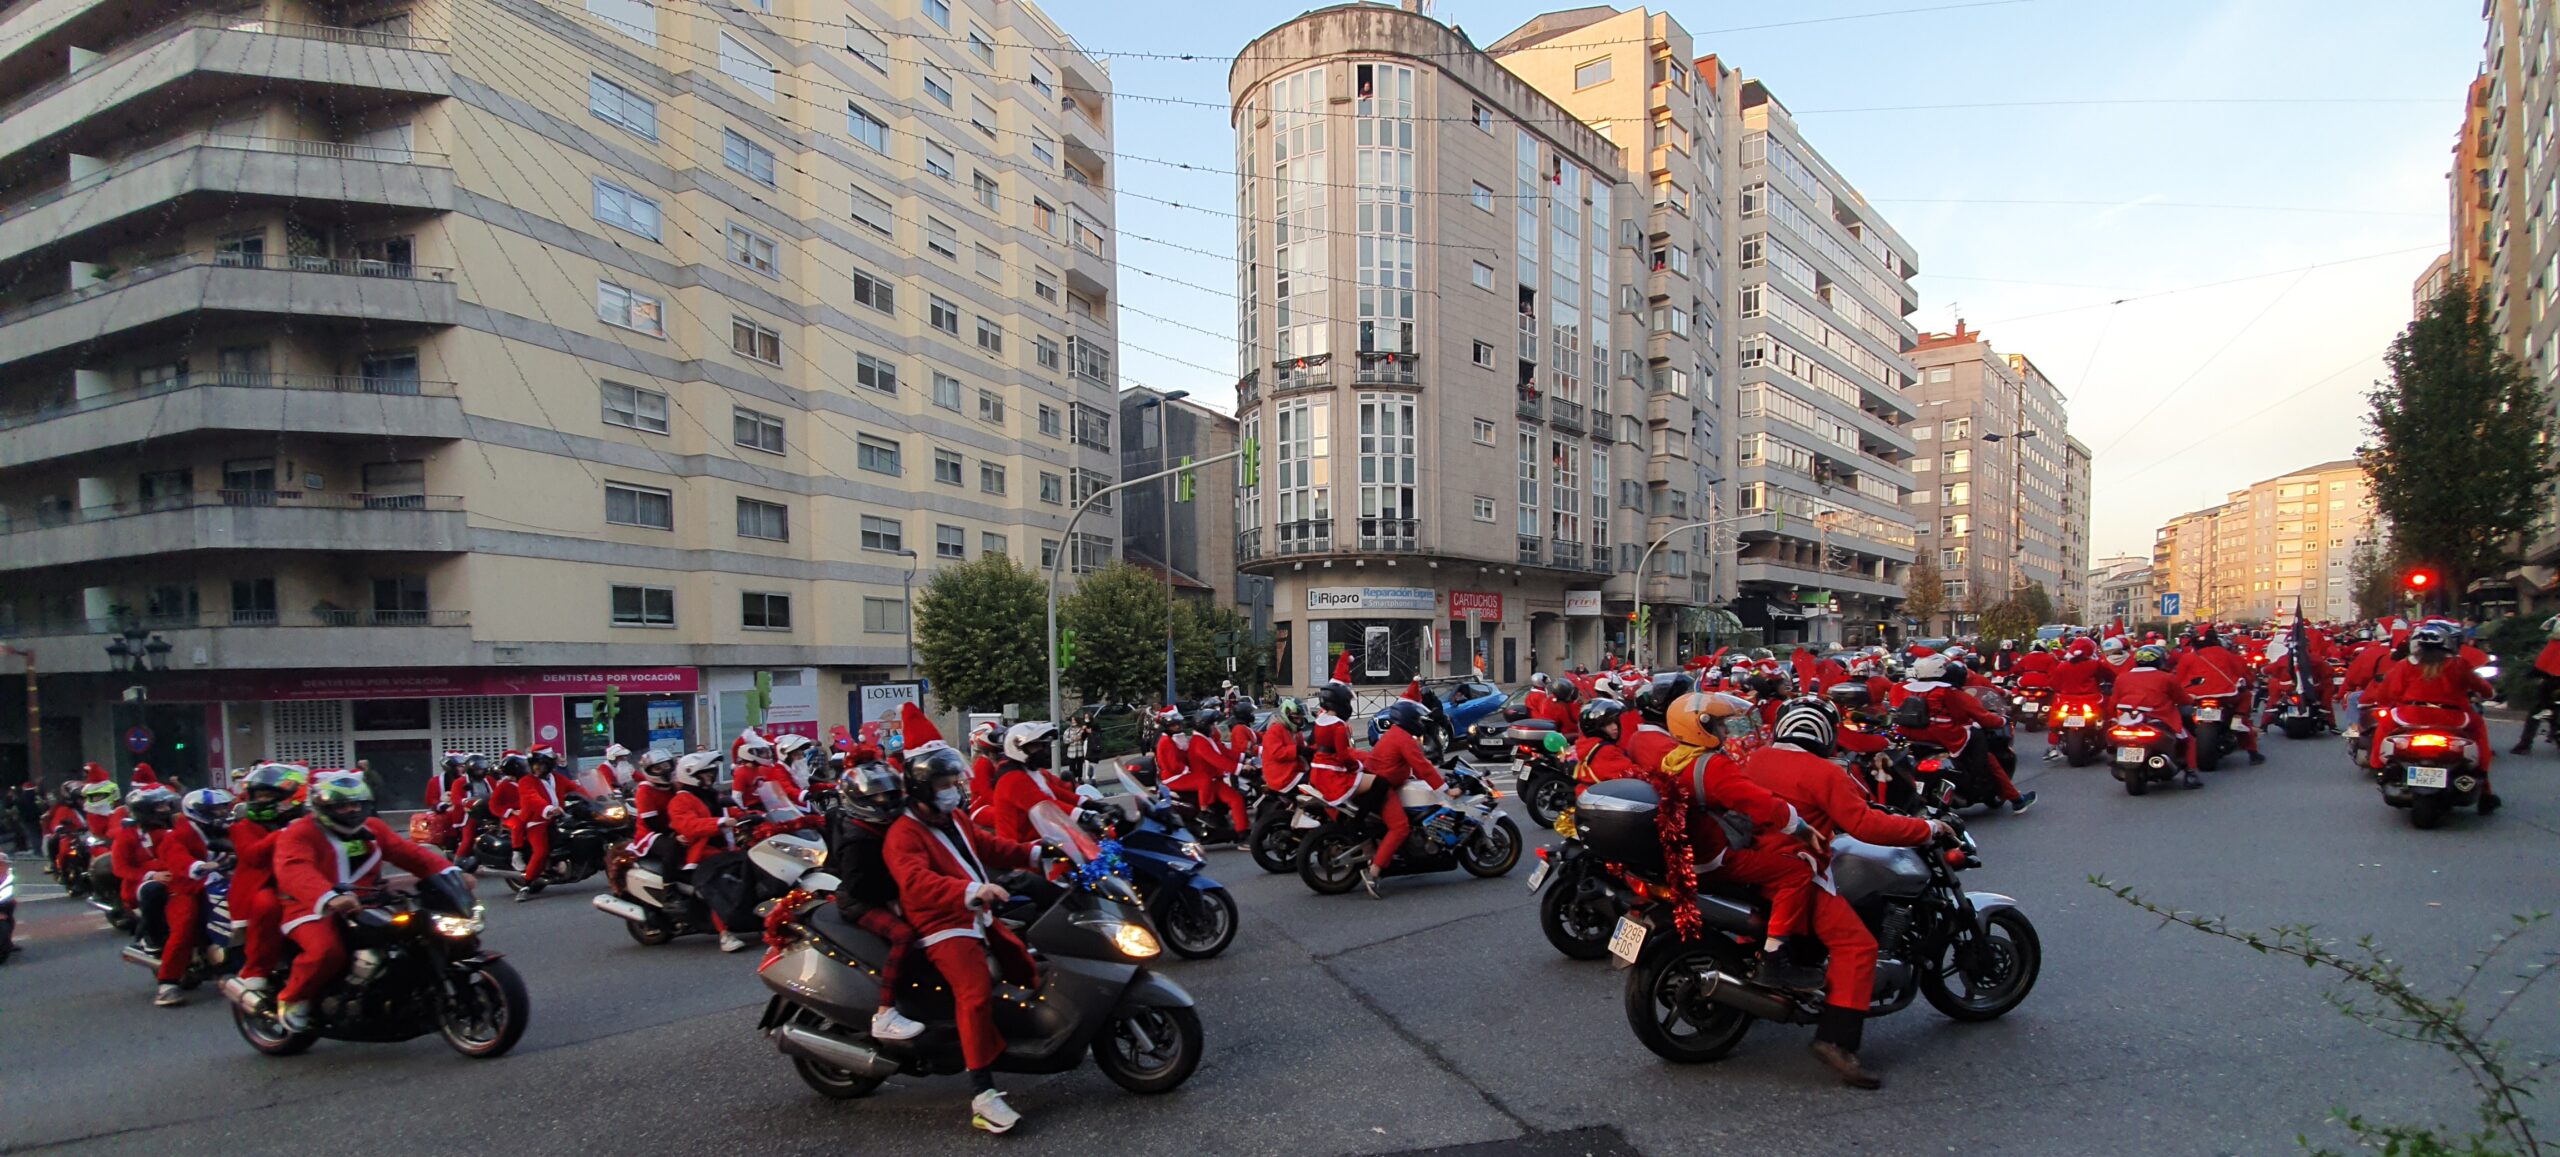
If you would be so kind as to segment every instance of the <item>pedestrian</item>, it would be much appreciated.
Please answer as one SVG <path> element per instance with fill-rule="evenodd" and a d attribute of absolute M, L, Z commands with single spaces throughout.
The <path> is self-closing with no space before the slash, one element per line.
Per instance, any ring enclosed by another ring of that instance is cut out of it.
<path fill-rule="evenodd" d="M 364 782 L 378 806 L 380 801 L 388 801 L 384 783 L 375 771 L 371 768 L 369 759 L 359 759 L 355 762 L 354 770 Z"/>
<path fill-rule="evenodd" d="M 9 835 L 15 851 L 26 852 L 34 846 L 33 822 L 37 812 L 36 787 L 31 783 L 22 786 L 13 784 L 0 794 L 0 828 Z"/>

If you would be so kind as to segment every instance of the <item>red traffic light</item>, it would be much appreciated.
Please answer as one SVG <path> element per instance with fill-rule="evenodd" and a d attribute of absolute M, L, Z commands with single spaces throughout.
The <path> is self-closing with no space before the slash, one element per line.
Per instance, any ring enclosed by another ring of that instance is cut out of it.
<path fill-rule="evenodd" d="M 2425 591 L 2436 582 L 2436 574 L 2430 569 L 2420 568 L 2408 572 L 2404 578 L 2404 586 L 2413 591 Z"/>

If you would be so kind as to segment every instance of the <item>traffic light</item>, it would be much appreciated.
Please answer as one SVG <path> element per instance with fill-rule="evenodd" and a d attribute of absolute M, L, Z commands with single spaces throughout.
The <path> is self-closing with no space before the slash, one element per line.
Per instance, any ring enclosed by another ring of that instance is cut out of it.
<path fill-rule="evenodd" d="M 592 725 L 594 733 L 599 736 L 609 736 L 612 732 L 613 723 L 618 713 L 618 686 L 609 684 L 605 690 L 600 704 L 593 718 Z"/>
<path fill-rule="evenodd" d="M 1247 438 L 1242 441 L 1242 456 L 1240 460 L 1240 484 L 1243 488 L 1251 489 L 1259 486 L 1259 448 L 1258 439 Z"/>
<path fill-rule="evenodd" d="M 1057 656 L 1058 664 L 1061 669 L 1070 669 L 1074 666 L 1075 632 L 1071 627 L 1061 629 L 1057 647 Z"/>
<path fill-rule="evenodd" d="M 1195 472 L 1188 468 L 1194 459 L 1191 455 L 1185 455 L 1180 460 L 1181 471 L 1176 475 L 1176 489 L 1175 502 L 1186 503 L 1193 501 L 1194 496 Z"/>
<path fill-rule="evenodd" d="M 2432 568 L 2422 566 L 2413 568 L 2404 574 L 2403 585 L 2412 596 L 2421 597 L 2431 593 L 2438 583 L 2438 576 Z"/>

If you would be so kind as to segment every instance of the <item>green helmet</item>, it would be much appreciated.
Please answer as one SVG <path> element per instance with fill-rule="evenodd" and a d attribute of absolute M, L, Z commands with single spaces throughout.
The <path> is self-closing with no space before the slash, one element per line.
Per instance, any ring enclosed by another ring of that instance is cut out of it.
<path fill-rule="evenodd" d="M 118 805 L 120 790 L 113 781 L 100 781 L 86 784 L 80 790 L 84 810 L 92 814 L 105 815 L 112 812 Z"/>
<path fill-rule="evenodd" d="M 2167 654 L 2163 648 L 2155 644 L 2147 644 L 2135 650 L 2132 662 L 2139 667 L 2159 668 L 2167 662 Z"/>
<path fill-rule="evenodd" d="M 374 796 L 360 775 L 342 771 L 331 771 L 314 775 L 309 790 L 310 806 L 324 827 L 341 836 L 353 836 L 364 830 L 371 815 Z"/>

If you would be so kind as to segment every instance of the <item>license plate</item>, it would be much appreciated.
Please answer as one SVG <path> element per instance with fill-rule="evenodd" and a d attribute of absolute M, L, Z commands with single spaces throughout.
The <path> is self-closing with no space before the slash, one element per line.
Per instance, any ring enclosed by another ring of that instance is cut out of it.
<path fill-rule="evenodd" d="M 1550 873 L 1551 862 L 1541 861 L 1528 879 L 1527 890 L 1533 893 L 1538 891 Z"/>
<path fill-rule="evenodd" d="M 2067 716 L 2061 719 L 2061 725 L 2067 728 L 2078 728 L 2086 725 L 2087 720 L 2078 716 Z"/>
<path fill-rule="evenodd" d="M 1319 827 L 1321 822 L 1313 816 L 1302 812 L 1293 817 L 1290 826 L 1294 829 L 1309 829 Z"/>
<path fill-rule="evenodd" d="M 2448 785 L 2448 773 L 2446 769 L 2426 767 L 2409 767 L 2407 771 L 2407 784 L 2412 787 L 2435 788 L 2441 789 Z"/>
<path fill-rule="evenodd" d="M 1627 917 L 1621 917 L 1610 940 L 1609 949 L 1618 967 L 1630 966 L 1635 963 L 1641 951 L 1648 931 L 1645 925 Z"/>
<path fill-rule="evenodd" d="M 2116 761 L 2121 762 L 2142 763 L 2147 760 L 2147 751 L 2140 747 L 2127 746 L 2118 748 L 2116 752 Z"/>
<path fill-rule="evenodd" d="M 2196 713 L 2196 717 L 2199 722 L 2219 722 L 2223 717 L 2222 709 L 2215 708 L 2199 708 Z"/>

